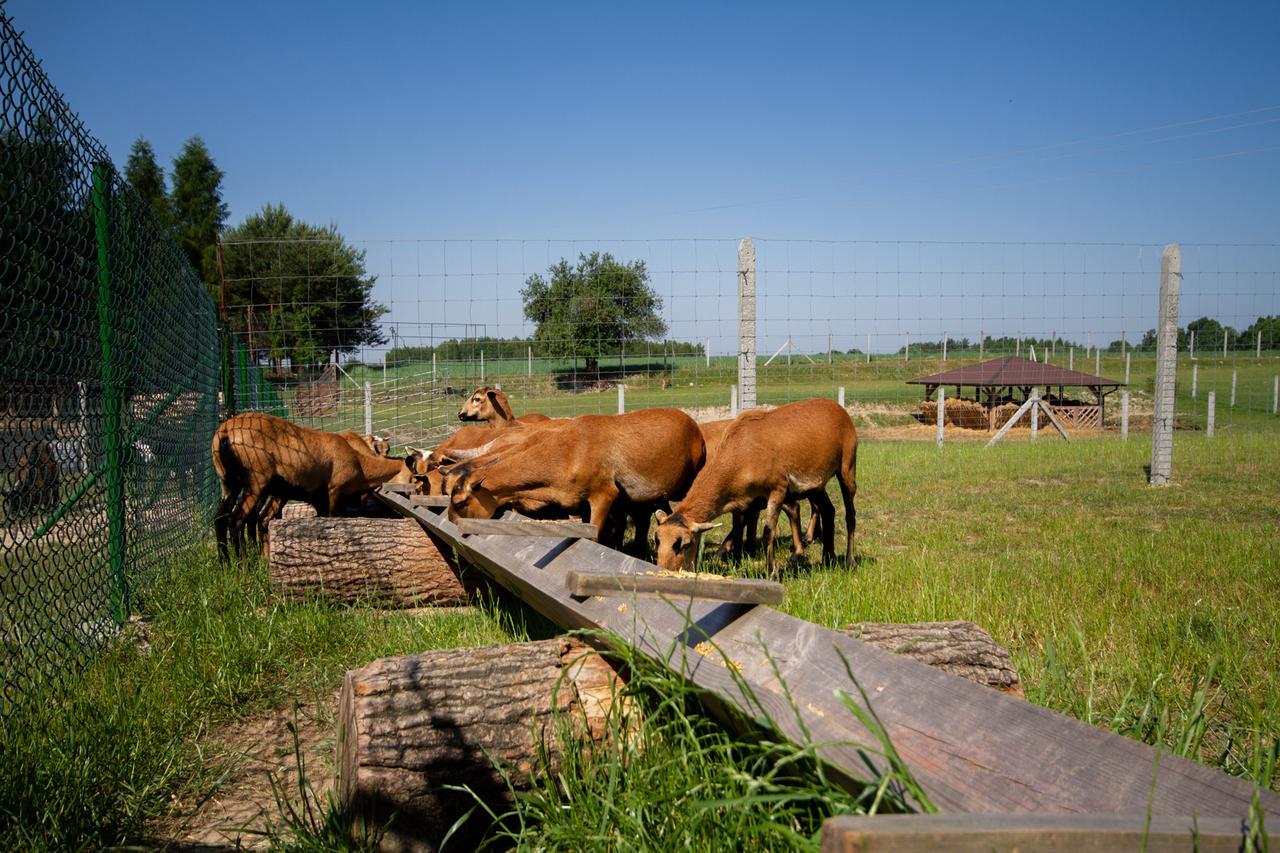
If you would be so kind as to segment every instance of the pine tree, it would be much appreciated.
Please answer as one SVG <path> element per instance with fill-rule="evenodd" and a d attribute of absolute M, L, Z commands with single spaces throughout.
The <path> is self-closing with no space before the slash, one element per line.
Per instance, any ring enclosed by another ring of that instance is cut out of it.
<path fill-rule="evenodd" d="M 216 301 L 218 280 L 215 251 L 216 238 L 222 228 L 228 214 L 227 206 L 223 203 L 221 193 L 222 171 L 217 168 L 203 140 L 198 136 L 193 136 L 184 145 L 173 165 L 171 204 L 173 214 L 175 236 L 188 257 L 193 267 L 204 279 Z"/>
<path fill-rule="evenodd" d="M 165 176 L 157 161 L 153 147 L 144 137 L 139 136 L 132 145 L 125 169 L 126 180 L 150 207 L 161 227 L 168 228 L 171 223 L 170 207 L 166 189 Z"/>

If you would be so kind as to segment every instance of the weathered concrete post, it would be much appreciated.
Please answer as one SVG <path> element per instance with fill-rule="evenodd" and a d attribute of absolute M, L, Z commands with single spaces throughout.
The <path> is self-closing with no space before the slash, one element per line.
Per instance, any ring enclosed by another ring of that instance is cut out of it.
<path fill-rule="evenodd" d="M 1131 353 L 1126 352 L 1125 357 L 1125 383 L 1127 386 L 1130 382 Z"/>
<path fill-rule="evenodd" d="M 936 441 L 939 448 L 943 447 L 944 441 L 945 401 L 945 390 L 941 385 L 938 389 L 937 400 L 936 429 Z"/>
<path fill-rule="evenodd" d="M 1231 384 L 1230 403 L 1230 407 L 1234 408 L 1236 401 L 1237 379 L 1238 371 L 1233 371 Z"/>
<path fill-rule="evenodd" d="M 364 418 L 365 434 L 373 434 L 372 422 L 371 383 L 367 380 L 364 384 Z"/>
<path fill-rule="evenodd" d="M 753 240 L 749 237 L 740 241 L 738 250 L 739 322 L 738 382 L 737 389 L 738 403 L 742 411 L 756 407 L 756 254 Z"/>
<path fill-rule="evenodd" d="M 1178 324 L 1181 283 L 1182 279 L 1180 246 L 1172 244 L 1165 248 L 1162 259 L 1159 311 L 1157 321 L 1157 347 L 1154 407 L 1152 421 L 1152 451 L 1150 481 L 1151 485 L 1166 485 L 1171 477 Z"/>
<path fill-rule="evenodd" d="M 618 406 L 617 413 L 620 415 L 626 413 L 625 404 L 625 387 L 623 383 L 619 383 L 617 387 L 618 395 Z"/>
<path fill-rule="evenodd" d="M 1096 348 L 1095 353 L 1095 375 L 1101 376 L 1101 350 Z"/>
<path fill-rule="evenodd" d="M 1261 358 L 1261 350 L 1262 332 L 1258 330 L 1256 337 L 1256 350 L 1255 354 L 1256 358 Z"/>
<path fill-rule="evenodd" d="M 531 346 L 527 346 L 527 376 L 530 377 L 532 376 L 532 350 Z"/>
<path fill-rule="evenodd" d="M 1191 396 L 1194 400 L 1197 396 L 1198 374 L 1198 364 L 1193 364 L 1193 372 L 1192 381 Z"/>
<path fill-rule="evenodd" d="M 838 402 L 841 407 L 845 407 L 845 387 L 841 385 L 838 389 Z"/>
<path fill-rule="evenodd" d="M 479 376 L 481 385 L 485 385 L 485 358 L 483 349 L 481 350 L 479 356 Z"/>
<path fill-rule="evenodd" d="M 1069 348 L 1069 370 L 1074 370 L 1074 347 Z"/>
<path fill-rule="evenodd" d="M 1125 391 L 1121 393 L 1121 434 L 1122 440 L 1127 441 L 1129 426 L 1129 392 Z"/>
<path fill-rule="evenodd" d="M 1212 438 L 1214 434 L 1215 422 L 1215 401 L 1216 395 L 1214 391 L 1208 392 L 1207 409 L 1207 427 L 1206 432 L 1208 438 Z"/>
<path fill-rule="evenodd" d="M 904 361 L 909 362 L 909 354 L 910 346 L 909 333 L 906 333 L 905 337 L 904 356 Z"/>
<path fill-rule="evenodd" d="M 1193 330 L 1189 332 L 1189 356 L 1193 361 L 1195 358 L 1195 351 L 1194 347 L 1195 343 L 1195 331 Z"/>
<path fill-rule="evenodd" d="M 739 401 L 738 386 L 736 385 L 731 386 L 730 403 L 730 418 L 736 418 L 739 411 Z"/>
<path fill-rule="evenodd" d="M 942 343 L 942 361 L 945 363 L 947 360 L 948 336 L 948 332 L 944 331 Z"/>
<path fill-rule="evenodd" d="M 1031 394 L 1031 399 L 1034 401 L 1030 410 L 1030 440 L 1034 441 L 1038 438 L 1039 416 L 1039 392 L 1038 388 L 1033 388 Z"/>
<path fill-rule="evenodd" d="M 871 361 L 872 337 L 869 333 L 867 339 L 866 361 L 869 365 Z"/>
<path fill-rule="evenodd" d="M 1273 415 L 1280 413 L 1280 375 L 1273 377 Z"/>

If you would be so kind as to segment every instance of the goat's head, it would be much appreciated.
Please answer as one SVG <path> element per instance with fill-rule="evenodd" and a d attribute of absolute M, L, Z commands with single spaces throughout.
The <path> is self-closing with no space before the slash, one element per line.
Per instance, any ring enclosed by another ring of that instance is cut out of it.
<path fill-rule="evenodd" d="M 378 456 L 385 457 L 389 456 L 390 448 L 390 444 L 389 440 L 381 436 L 368 434 L 361 437 L 373 453 Z"/>
<path fill-rule="evenodd" d="M 458 414 L 459 419 L 463 421 L 509 421 L 513 419 L 509 402 L 504 392 L 495 386 L 484 386 L 474 391 L 460 410 Z"/>
<path fill-rule="evenodd" d="M 446 492 L 450 497 L 448 516 L 452 522 L 460 518 L 491 518 L 495 516 L 499 508 L 497 499 L 491 492 L 484 488 L 485 468 L 474 469 L 467 465 L 459 465 L 451 472 L 444 484 Z"/>
<path fill-rule="evenodd" d="M 696 561 L 698 546 L 702 535 L 720 524 L 706 522 L 690 523 L 678 510 L 669 515 L 659 509 L 656 516 L 659 523 L 656 532 L 658 546 L 656 563 L 662 570 L 677 571 L 688 565 L 696 568 Z"/>

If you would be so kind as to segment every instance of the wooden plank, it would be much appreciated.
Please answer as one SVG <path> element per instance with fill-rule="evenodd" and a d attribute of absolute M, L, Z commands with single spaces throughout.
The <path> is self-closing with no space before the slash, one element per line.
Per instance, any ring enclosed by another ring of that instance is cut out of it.
<path fill-rule="evenodd" d="M 447 495 L 433 495 L 413 494 L 409 496 L 412 506 L 419 507 L 444 508 L 449 506 L 451 498 Z"/>
<path fill-rule="evenodd" d="M 1247 824 L 1239 819 L 1151 816 L 1149 823 L 1144 814 L 1128 815 L 1095 814 L 1087 815 L 934 815 L 911 815 L 843 816 L 828 819 L 823 825 L 821 844 L 822 853 L 875 853 L 882 850 L 897 853 L 931 853 L 937 849 L 967 853 L 1010 852 L 1018 850 L 1053 851 L 1090 851 L 1094 853 L 1126 853 L 1141 849 L 1152 851 L 1183 851 L 1197 849 L 1203 853 L 1234 853 L 1247 848 L 1244 842 L 1248 835 Z M 1280 841 L 1280 835 L 1268 832 L 1270 842 Z"/>
<path fill-rule="evenodd" d="M 553 520 L 543 521 L 523 518 L 517 519 L 470 519 L 464 518 L 458 520 L 456 527 L 464 535 L 534 536 L 538 537 L 594 539 L 598 534 L 596 527 L 590 523 L 562 520 Z"/>
<path fill-rule="evenodd" d="M 402 494 L 411 494 L 417 491 L 419 487 L 417 483 L 384 483 L 380 488 L 393 493 Z"/>
<path fill-rule="evenodd" d="M 590 573 L 567 571 L 565 577 L 566 587 L 574 596 L 590 596 L 677 597 L 754 604 L 778 604 L 783 601 L 784 587 L 780 583 L 763 580 L 728 578 L 713 575 L 689 576 L 674 576 L 657 573 Z"/>
<path fill-rule="evenodd" d="M 944 812 L 1014 812 L 1143 813 L 1150 801 L 1153 814 L 1240 818 L 1248 814 L 1254 793 L 1251 783 L 1196 763 L 1156 751 L 1145 744 L 1119 736 L 767 607 L 708 601 L 635 600 L 622 609 L 614 598 L 575 599 L 564 584 L 567 573 L 589 565 L 616 572 L 653 571 L 654 566 L 584 539 L 568 541 L 526 536 L 464 536 L 448 519 L 383 490 L 378 497 L 399 512 L 414 517 L 464 559 L 558 625 L 567 628 L 600 629 L 674 671 L 715 699 L 706 706 L 730 723 L 741 713 L 754 720 L 767 715 L 779 733 L 798 743 L 810 743 L 837 783 L 860 788 L 869 775 L 868 765 L 884 768 L 874 749 L 877 742 L 844 704 L 845 698 L 865 691 L 894 748 L 935 805 Z M 1258 794 L 1263 809 L 1280 817 L 1280 795 L 1266 790 Z"/>

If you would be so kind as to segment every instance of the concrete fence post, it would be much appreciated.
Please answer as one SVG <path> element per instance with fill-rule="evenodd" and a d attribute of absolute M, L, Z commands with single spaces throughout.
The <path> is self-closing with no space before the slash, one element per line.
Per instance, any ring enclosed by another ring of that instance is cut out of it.
<path fill-rule="evenodd" d="M 909 352 L 910 344 L 909 333 L 905 334 L 904 361 L 909 362 Z"/>
<path fill-rule="evenodd" d="M 738 289 L 739 325 L 738 382 L 734 393 L 743 410 L 754 408 L 756 404 L 756 355 L 757 341 L 756 318 L 756 254 L 752 237 L 741 239 L 738 249 Z M 733 408 L 736 417 L 737 405 Z"/>
<path fill-rule="evenodd" d="M 1021 336 L 1019 335 L 1016 340 L 1015 349 L 1015 356 L 1020 358 L 1021 352 Z"/>
<path fill-rule="evenodd" d="M 872 336 L 868 333 L 867 340 L 866 361 L 869 365 L 871 361 L 872 341 Z"/>
<path fill-rule="evenodd" d="M 1238 371 L 1233 370 L 1231 383 L 1230 404 L 1230 408 L 1234 408 L 1236 401 L 1237 379 L 1237 375 Z"/>
<path fill-rule="evenodd" d="M 527 376 L 530 377 L 532 376 L 532 350 L 531 346 L 527 346 Z"/>
<path fill-rule="evenodd" d="M 1193 360 L 1195 359 L 1195 351 L 1194 347 L 1195 343 L 1195 331 L 1193 330 L 1189 332 L 1189 337 L 1188 341 L 1189 345 L 1189 358 Z"/>
<path fill-rule="evenodd" d="M 1171 477 L 1179 306 L 1182 276 L 1180 246 L 1171 243 L 1163 252 L 1157 330 L 1157 343 L 1154 404 L 1152 420 L 1152 452 L 1149 482 L 1153 485 L 1167 485 Z"/>
<path fill-rule="evenodd" d="M 617 413 L 620 415 L 626 413 L 625 402 L 625 386 L 623 383 L 619 383 L 617 387 L 618 397 L 618 404 Z"/>
<path fill-rule="evenodd" d="M 485 360 L 484 351 L 480 350 L 479 364 L 480 384 L 485 385 Z"/>
<path fill-rule="evenodd" d="M 1197 396 L 1198 374 L 1198 364 L 1193 364 L 1193 372 L 1192 381 L 1191 396 L 1194 400 Z"/>
<path fill-rule="evenodd" d="M 831 332 L 828 335 L 828 351 L 827 353 L 828 357 L 827 362 L 829 365 L 832 364 L 832 346 L 833 342 Z"/>
<path fill-rule="evenodd" d="M 1127 352 L 1125 354 L 1125 383 L 1127 386 L 1130 382 L 1131 354 Z"/>
<path fill-rule="evenodd" d="M 705 364 L 708 369 L 710 366 L 710 342 L 709 338 L 706 342 L 704 351 L 705 357 Z"/>
<path fill-rule="evenodd" d="M 373 434 L 372 420 L 371 383 L 367 380 L 364 384 L 364 414 L 365 434 Z"/>
<path fill-rule="evenodd" d="M 1280 414 L 1280 376 L 1275 376 L 1273 379 L 1273 415 Z"/>
<path fill-rule="evenodd" d="M 1256 350 L 1255 354 L 1256 358 L 1261 358 L 1261 352 L 1262 332 L 1258 331 L 1256 335 Z"/>
<path fill-rule="evenodd" d="M 982 361 L 985 357 L 985 330 L 980 330 L 979 339 L 980 345 L 979 360 Z"/>
<path fill-rule="evenodd" d="M 1212 438 L 1214 434 L 1215 422 L 1215 399 L 1216 395 L 1214 391 L 1208 392 L 1207 407 L 1207 437 Z"/>
<path fill-rule="evenodd" d="M 1125 391 L 1121 393 L 1121 434 L 1122 440 L 1127 441 L 1129 429 L 1129 392 Z"/>
<path fill-rule="evenodd" d="M 432 354 L 432 380 L 434 381 L 437 377 L 437 355 L 434 351 Z"/>
<path fill-rule="evenodd" d="M 1101 376 L 1101 353 L 1100 349 L 1095 349 L 1095 375 Z"/>
<path fill-rule="evenodd" d="M 942 361 L 945 363 L 947 360 L 948 338 L 948 332 L 944 331 L 942 342 Z"/>
<path fill-rule="evenodd" d="M 1038 435 L 1039 419 L 1039 415 L 1040 407 L 1038 402 L 1039 398 L 1039 392 L 1038 388 L 1033 388 L 1031 394 L 1031 398 L 1034 402 L 1030 410 L 1030 440 L 1035 441 Z"/>
<path fill-rule="evenodd" d="M 1074 370 L 1074 347 L 1069 348 L 1069 370 Z"/>
<path fill-rule="evenodd" d="M 939 448 L 943 447 L 944 441 L 945 401 L 945 389 L 939 386 L 937 396 L 936 431 L 936 441 Z"/>
<path fill-rule="evenodd" d="M 1224 328 L 1223 345 L 1223 358 L 1226 359 L 1228 355 L 1228 347 L 1229 333 Z"/>
<path fill-rule="evenodd" d="M 739 410 L 738 387 L 737 385 L 731 385 L 730 402 L 730 418 L 736 418 Z"/>
<path fill-rule="evenodd" d="M 845 407 L 845 386 L 838 387 L 838 402 L 841 407 Z"/>

